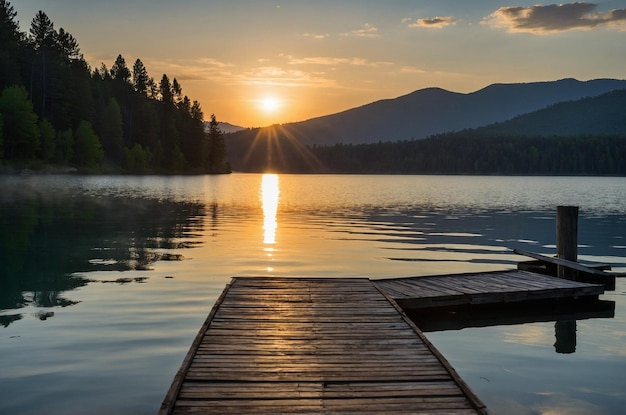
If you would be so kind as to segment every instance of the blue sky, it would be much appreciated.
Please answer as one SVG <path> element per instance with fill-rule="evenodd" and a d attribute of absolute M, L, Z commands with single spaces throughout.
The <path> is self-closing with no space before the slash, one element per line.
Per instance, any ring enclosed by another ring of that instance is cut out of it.
<path fill-rule="evenodd" d="M 317 1 L 209 0 L 166 1 L 156 0 L 109 0 L 96 3 L 76 0 L 13 0 L 12 4 L 18 14 L 21 29 L 26 32 L 37 11 L 42 10 L 51 18 L 57 30 L 62 27 L 76 37 L 87 61 L 95 68 L 104 62 L 109 68 L 120 53 L 130 68 L 137 57 L 144 62 L 151 76 L 158 80 L 165 73 L 178 79 L 186 95 L 201 102 L 206 114 L 216 113 L 217 119 L 249 127 L 301 120 L 337 112 L 381 99 L 397 97 L 421 88 L 435 86 L 458 92 L 472 92 L 493 83 L 545 81 L 571 77 L 583 80 L 598 78 L 626 78 L 626 0 L 560 3 L 529 1 L 448 1 L 392 0 L 388 1 L 352 0 Z"/>

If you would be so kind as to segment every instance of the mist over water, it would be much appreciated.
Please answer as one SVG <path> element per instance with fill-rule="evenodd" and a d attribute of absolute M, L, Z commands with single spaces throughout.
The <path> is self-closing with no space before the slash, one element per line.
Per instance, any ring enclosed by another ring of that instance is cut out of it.
<path fill-rule="evenodd" d="M 0 356 L 0 413 L 39 414 L 119 413 L 126 414 L 155 413 L 195 334 L 221 292 L 232 276 L 400 277 L 507 269 L 524 259 L 509 251 L 518 248 L 548 254 L 554 254 L 556 205 L 580 205 L 579 257 L 612 265 L 615 270 L 626 273 L 626 183 L 621 178 L 412 176 L 260 175 L 235 174 L 227 176 L 121 177 L 42 176 L 0 177 Z M 626 379 L 624 298 L 626 288 L 620 279 L 616 292 L 603 296 L 616 302 L 615 317 L 578 321 L 576 353 L 555 354 L 555 322 L 548 322 L 436 332 L 427 334 L 494 413 L 571 413 L 618 413 L 626 402 L 621 386 Z"/>

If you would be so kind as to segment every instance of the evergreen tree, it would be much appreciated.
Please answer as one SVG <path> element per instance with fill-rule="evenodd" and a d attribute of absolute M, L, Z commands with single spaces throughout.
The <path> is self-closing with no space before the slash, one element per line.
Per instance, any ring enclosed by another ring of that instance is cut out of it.
<path fill-rule="evenodd" d="M 74 163 L 78 166 L 90 169 L 97 168 L 104 157 L 104 153 L 101 146 L 99 139 L 94 132 L 90 123 L 86 121 L 82 121 L 76 130 L 74 136 Z"/>
<path fill-rule="evenodd" d="M 38 118 L 33 109 L 33 105 L 28 99 L 28 95 L 24 87 L 12 86 L 4 89 L 0 95 L 0 113 L 3 119 L 3 140 L 4 156 L 9 159 L 18 160 L 32 159 L 36 157 L 39 146 L 40 131 L 37 124 Z"/>
<path fill-rule="evenodd" d="M 182 101 L 182 87 L 179 83 L 176 78 L 174 78 L 172 84 L 172 90 L 173 100 L 176 105 L 179 105 Z"/>
<path fill-rule="evenodd" d="M 214 114 L 212 114 L 209 124 L 208 138 L 209 142 L 208 159 L 208 172 L 214 174 L 228 172 L 229 169 L 226 162 L 226 148 L 223 135 L 219 127 L 219 125 Z"/>
<path fill-rule="evenodd" d="M 52 22 L 44 12 L 39 11 L 31 23 L 30 34 L 30 44 L 34 53 L 31 58 L 30 93 L 37 113 L 46 118 L 58 129 L 62 129 L 70 127 L 78 122 L 73 116 L 73 103 L 76 93 L 72 68 L 72 63 L 83 59 L 76 39 L 69 33 L 62 29 L 57 33 Z"/>
<path fill-rule="evenodd" d="M 111 68 L 110 73 L 112 78 L 120 81 L 126 83 L 130 83 L 131 75 L 130 71 L 127 66 L 124 58 L 120 53 L 116 59 L 112 67 Z"/>
<path fill-rule="evenodd" d="M 141 60 L 137 59 L 133 66 L 133 81 L 132 81 L 135 91 L 141 95 L 146 95 L 148 88 L 150 80 L 147 70 Z"/>
<path fill-rule="evenodd" d="M 115 98 L 111 97 L 107 105 L 102 112 L 100 126 L 99 134 L 102 146 L 107 158 L 117 164 L 120 164 L 123 154 L 124 145 L 122 119 L 120 108 Z"/>
<path fill-rule="evenodd" d="M 51 123 L 46 119 L 42 119 L 39 124 L 40 136 L 40 151 L 39 158 L 44 161 L 49 162 L 54 161 L 55 156 L 56 152 L 56 133 Z"/>
<path fill-rule="evenodd" d="M 157 100 L 159 99 L 159 87 L 155 81 L 154 78 L 150 77 L 147 86 L 147 93 L 148 97 L 152 99 Z"/>
<path fill-rule="evenodd" d="M 17 43 L 22 38 L 19 30 L 19 25 L 16 19 L 17 14 L 8 0 L 0 0 L 0 44 L 4 46 L 9 46 L 13 43 Z"/>
<path fill-rule="evenodd" d="M 102 81 L 106 81 L 112 79 L 111 74 L 107 67 L 105 63 L 101 63 L 101 67 L 95 70 L 94 71 L 94 76 L 95 76 L 99 77 Z"/>
<path fill-rule="evenodd" d="M 134 97 L 135 93 L 131 80 L 132 75 L 126 64 L 125 59 L 119 54 L 110 71 L 112 79 L 112 94 L 118 102 L 123 123 L 123 143 L 130 143 L 133 127 L 133 115 L 135 108 L 135 101 Z M 121 160 L 123 145 L 115 156 L 118 161 Z"/>
<path fill-rule="evenodd" d="M 95 125 L 97 120 L 96 113 L 96 103 L 94 95 L 92 80 L 89 67 L 84 59 L 76 59 L 71 62 L 70 66 L 71 80 L 71 88 L 66 92 L 71 92 L 70 99 L 69 109 L 71 125 L 61 128 L 62 131 L 65 128 L 75 128 L 81 120 L 85 120 Z"/>
<path fill-rule="evenodd" d="M 135 143 L 132 148 L 124 148 L 124 166 L 128 171 L 142 173 L 147 171 L 151 163 L 152 159 L 152 154 L 148 149 L 144 149 L 140 144 Z"/>
<path fill-rule="evenodd" d="M 57 45 L 62 56 L 69 62 L 76 60 L 83 60 L 83 56 L 81 52 L 77 41 L 71 34 L 67 32 L 62 28 L 60 28 L 56 38 L 57 40 Z"/>
<path fill-rule="evenodd" d="M 39 97 L 39 99 L 34 101 L 39 113 L 44 117 L 48 115 L 46 106 L 48 97 L 48 90 L 50 82 L 50 56 L 53 52 L 56 45 L 56 34 L 53 23 L 43 11 L 39 11 L 32 21 L 30 31 L 30 42 L 35 53 L 35 58 L 38 64 L 33 66 L 31 77 L 31 96 L 34 98 Z"/>
<path fill-rule="evenodd" d="M 161 98 L 160 121 L 161 127 L 160 136 L 160 140 L 163 150 L 163 156 L 160 167 L 170 171 L 180 171 L 183 167 L 184 157 L 180 149 L 179 142 L 180 141 L 179 132 L 176 126 L 174 95 L 171 84 L 167 75 L 163 73 L 159 86 L 159 93 Z"/>
<path fill-rule="evenodd" d="M 19 30 L 19 26 L 16 19 L 17 14 L 11 4 L 5 0 L 0 0 L 0 91 L 8 86 L 21 84 L 22 80 L 20 74 L 20 52 L 23 35 Z"/>
<path fill-rule="evenodd" d="M 34 159 L 61 164 L 73 163 L 83 168 L 92 168 L 100 163 L 104 155 L 109 160 L 132 171 L 181 172 L 189 169 L 197 173 L 219 168 L 209 167 L 210 141 L 204 130 L 202 109 L 199 103 L 182 94 L 183 88 L 175 77 L 172 82 L 165 73 L 158 84 L 150 76 L 140 59 L 136 60 L 131 73 L 120 53 L 110 69 L 104 64 L 92 71 L 84 59 L 76 38 L 62 28 L 56 31 L 53 23 L 43 11 L 39 11 L 32 20 L 28 34 L 20 32 L 16 13 L 8 0 L 0 0 L 0 123 L 0 160 L 29 160 Z M 223 139 L 214 136 L 211 163 L 216 164 L 223 147 Z"/>
<path fill-rule="evenodd" d="M 73 158 L 74 150 L 73 151 L 74 144 L 73 133 L 71 129 L 70 129 L 57 133 L 55 147 L 55 151 L 54 162 L 61 165 L 68 165 Z"/>
<path fill-rule="evenodd" d="M 173 107 L 174 102 L 173 97 L 174 97 L 171 84 L 169 78 L 165 73 L 163 75 L 159 84 L 159 89 L 160 99 L 163 104 L 163 106 L 169 110 Z"/>

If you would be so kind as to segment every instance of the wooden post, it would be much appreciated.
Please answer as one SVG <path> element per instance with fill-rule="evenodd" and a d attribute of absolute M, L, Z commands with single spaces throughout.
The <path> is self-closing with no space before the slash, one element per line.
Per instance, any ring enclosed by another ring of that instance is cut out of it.
<path fill-rule="evenodd" d="M 579 206 L 557 206 L 556 230 L 557 246 L 557 257 L 571 261 L 577 262 L 578 228 L 578 218 Z M 574 353 L 576 349 L 576 330 L 577 322 L 573 320 L 571 321 L 557 321 L 555 324 L 555 332 L 556 342 L 554 346 L 557 353 Z M 575 280 L 577 275 L 577 271 L 558 264 L 558 277 Z"/>
<path fill-rule="evenodd" d="M 571 261 L 577 261 L 578 229 L 578 216 L 579 206 L 557 206 L 557 212 L 556 223 L 557 257 Z M 575 278 L 575 271 L 559 265 L 557 277 L 570 279 Z"/>

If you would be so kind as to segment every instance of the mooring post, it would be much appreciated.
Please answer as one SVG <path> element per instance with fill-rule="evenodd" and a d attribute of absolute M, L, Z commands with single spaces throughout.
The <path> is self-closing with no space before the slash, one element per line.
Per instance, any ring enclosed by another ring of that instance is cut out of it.
<path fill-rule="evenodd" d="M 579 206 L 558 206 L 556 223 L 557 257 L 571 261 L 577 262 L 578 228 L 578 218 Z M 554 346 L 557 353 L 574 353 L 576 349 L 576 329 L 577 323 L 574 319 L 570 321 L 557 321 L 555 324 L 555 332 L 556 342 Z M 559 265 L 557 276 L 561 278 L 576 280 L 577 271 L 567 267 Z"/>
<path fill-rule="evenodd" d="M 579 206 L 557 206 L 556 229 L 556 237 L 557 257 L 571 261 L 577 261 L 578 229 L 578 218 Z M 570 279 L 575 277 L 575 271 L 564 266 L 558 265 L 558 278 L 568 278 Z"/>

